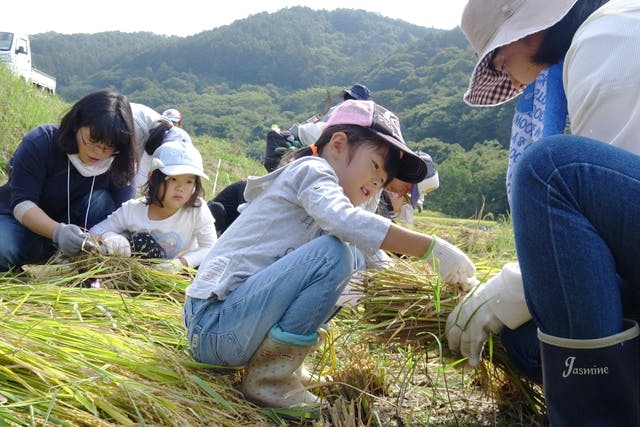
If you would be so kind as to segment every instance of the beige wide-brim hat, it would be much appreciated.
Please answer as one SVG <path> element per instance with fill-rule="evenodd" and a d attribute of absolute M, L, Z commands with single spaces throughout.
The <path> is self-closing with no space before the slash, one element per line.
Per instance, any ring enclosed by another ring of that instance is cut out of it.
<path fill-rule="evenodd" d="M 507 73 L 494 69 L 490 66 L 493 50 L 548 28 L 560 21 L 579 0 L 469 0 L 464 10 L 461 21 L 461 28 L 479 59 L 472 74 L 468 89 L 463 97 L 464 101 L 471 106 L 492 106 L 505 103 L 521 93 L 521 89 L 513 86 Z"/>

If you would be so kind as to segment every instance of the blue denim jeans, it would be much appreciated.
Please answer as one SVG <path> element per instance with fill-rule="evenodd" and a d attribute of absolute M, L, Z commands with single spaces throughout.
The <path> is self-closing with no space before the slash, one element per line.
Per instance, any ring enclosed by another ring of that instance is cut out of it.
<path fill-rule="evenodd" d="M 29 230 L 15 219 L 13 215 L 0 215 L 0 264 L 0 271 L 7 271 L 14 267 L 32 263 L 43 263 L 55 253 L 56 249 L 52 241 Z M 89 207 L 89 194 L 71 205 L 71 222 L 84 228 L 86 216 L 88 228 L 106 218 L 115 209 L 115 204 L 109 193 L 105 190 L 98 190 L 93 192 Z M 53 218 L 53 219 L 67 224 L 68 220 L 65 214 L 64 218 Z M 87 206 L 89 211 L 87 216 Z"/>
<path fill-rule="evenodd" d="M 612 146 L 582 137 L 565 135 L 543 138 L 525 152 L 515 172 L 513 183 L 512 216 L 517 252 L 522 274 L 526 300 L 535 325 L 545 333 L 563 338 L 588 339 L 608 336 L 623 331 L 623 317 L 635 317 L 640 299 L 640 264 L 638 260 L 640 235 L 640 157 Z M 537 348 L 537 340 L 530 330 L 522 329 L 521 337 L 517 338 L 519 330 L 511 332 L 506 344 L 520 348 L 516 353 L 531 355 Z"/>
<path fill-rule="evenodd" d="M 200 362 L 228 366 L 239 366 L 245 364 L 255 352 L 267 334 L 281 342 L 309 346 L 316 342 L 318 328 L 330 318 L 335 310 L 335 303 L 358 265 L 360 258 L 352 247 L 332 236 L 321 236 L 305 244 L 249 278 L 231 293 L 224 301 L 195 299 L 187 297 L 184 308 L 184 320 L 193 357 Z"/>

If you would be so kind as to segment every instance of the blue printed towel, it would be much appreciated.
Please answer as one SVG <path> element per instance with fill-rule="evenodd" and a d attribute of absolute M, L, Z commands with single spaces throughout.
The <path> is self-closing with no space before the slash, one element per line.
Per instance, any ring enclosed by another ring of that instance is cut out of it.
<path fill-rule="evenodd" d="M 563 60 L 542 71 L 532 83 L 527 86 L 520 96 L 513 119 L 506 181 L 508 197 L 510 201 L 512 175 L 514 167 L 527 147 L 543 137 L 563 133 L 567 123 L 567 102 L 562 80 L 562 74 Z"/>

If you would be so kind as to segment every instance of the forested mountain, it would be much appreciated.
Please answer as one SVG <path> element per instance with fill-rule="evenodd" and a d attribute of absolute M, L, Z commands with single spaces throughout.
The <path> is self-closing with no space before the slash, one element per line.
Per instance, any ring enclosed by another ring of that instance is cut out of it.
<path fill-rule="evenodd" d="M 469 174 L 467 162 L 478 163 L 487 176 L 473 202 L 461 201 L 472 210 L 463 212 L 470 216 L 478 210 L 478 200 L 485 198 L 485 212 L 505 213 L 504 178 L 507 156 L 501 149 L 507 147 L 513 104 L 496 108 L 470 108 L 461 100 L 476 58 L 459 28 L 449 31 L 425 28 L 360 10 L 317 11 L 304 7 L 293 7 L 273 13 L 260 13 L 224 26 L 189 37 L 169 37 L 146 33 L 127 33 L 113 32 L 69 35 L 46 33 L 32 35 L 34 65 L 58 78 L 58 94 L 70 102 L 91 91 L 109 86 L 128 95 L 132 101 L 146 104 L 160 111 L 170 107 L 178 108 L 185 116 L 185 128 L 195 135 L 209 135 L 244 145 L 249 156 L 259 158 L 264 151 L 264 136 L 273 122 L 285 128 L 318 112 L 325 104 L 328 90 L 338 102 L 340 90 L 356 82 L 365 83 L 373 92 L 374 99 L 397 113 L 402 119 L 405 137 L 414 148 L 427 149 L 439 164 L 457 158 L 465 164 L 448 168 L 464 176 L 452 177 L 477 186 L 477 174 Z M 466 157 L 488 152 L 492 162 L 484 156 L 472 161 Z"/>

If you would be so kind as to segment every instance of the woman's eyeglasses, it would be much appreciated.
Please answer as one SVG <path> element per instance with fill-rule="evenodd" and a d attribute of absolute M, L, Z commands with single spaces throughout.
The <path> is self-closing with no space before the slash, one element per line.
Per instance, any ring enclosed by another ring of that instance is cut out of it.
<path fill-rule="evenodd" d="M 102 151 L 105 154 L 111 156 L 116 156 L 120 152 L 115 150 L 115 147 L 107 146 L 103 144 L 91 142 L 86 140 L 83 133 L 81 131 L 80 133 L 82 142 L 85 146 L 93 149 Z"/>

